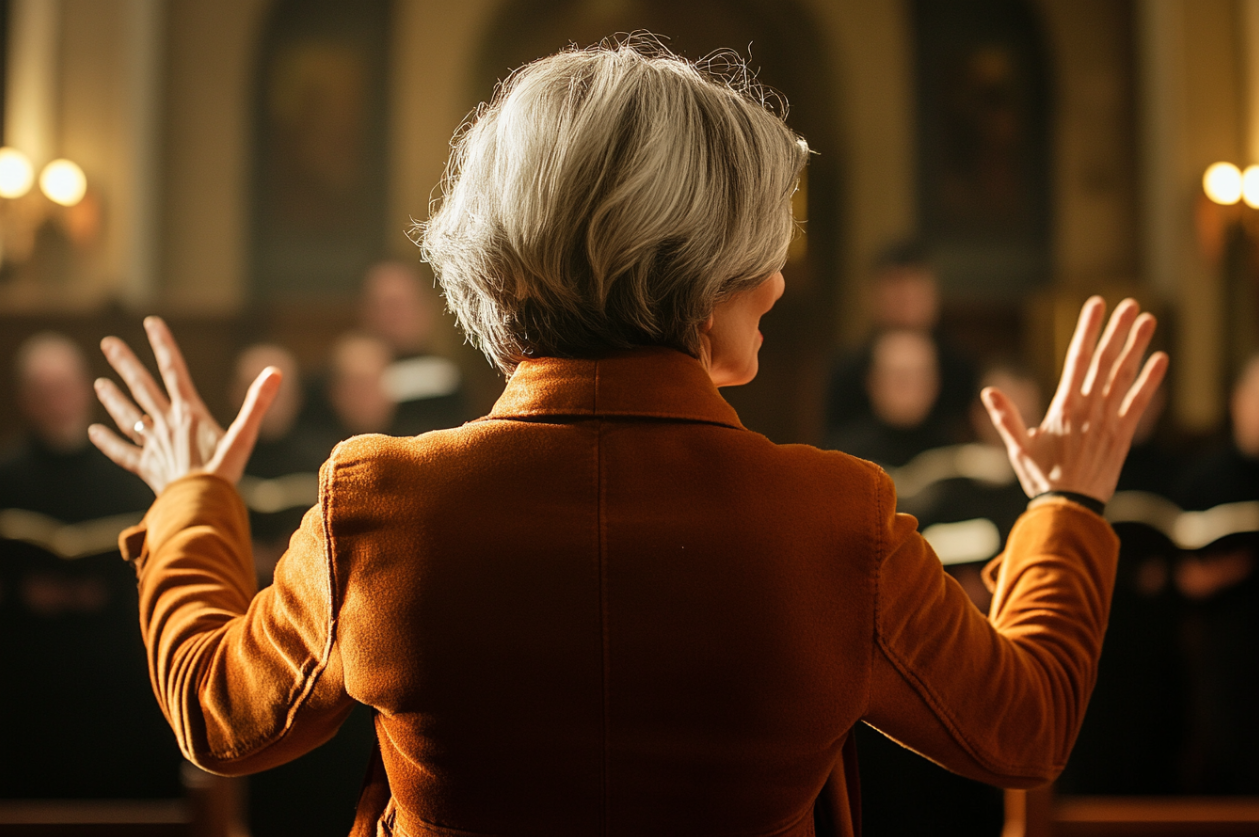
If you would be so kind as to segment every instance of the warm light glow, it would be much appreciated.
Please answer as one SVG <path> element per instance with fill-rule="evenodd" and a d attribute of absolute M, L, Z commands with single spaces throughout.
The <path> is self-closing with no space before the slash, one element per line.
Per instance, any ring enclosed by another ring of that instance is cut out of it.
<path fill-rule="evenodd" d="M 1241 172 L 1236 165 L 1224 162 L 1219 162 L 1209 166 L 1203 177 L 1203 184 L 1204 190 L 1209 199 L 1218 204 L 1229 205 L 1237 203 L 1242 196 L 1243 185 Z"/>
<path fill-rule="evenodd" d="M 44 169 L 40 176 L 40 187 L 44 194 L 51 200 L 64 206 L 75 206 L 83 197 L 86 190 L 86 181 L 84 173 L 78 165 L 66 159 L 60 159 L 50 162 Z"/>
<path fill-rule="evenodd" d="M 1242 178 L 1242 198 L 1249 207 L 1259 209 L 1259 165 L 1250 165 L 1244 170 Z"/>
<path fill-rule="evenodd" d="M 33 168 L 26 156 L 14 148 L 6 147 L 0 149 L 0 197 L 11 199 L 21 197 L 29 191 L 32 185 L 34 178 Z"/>

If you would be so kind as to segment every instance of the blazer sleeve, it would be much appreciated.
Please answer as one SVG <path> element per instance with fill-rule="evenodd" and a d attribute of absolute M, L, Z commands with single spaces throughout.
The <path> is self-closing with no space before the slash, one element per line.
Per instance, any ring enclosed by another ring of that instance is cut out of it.
<path fill-rule="evenodd" d="M 1092 511 L 1065 500 L 1047 502 L 1025 512 L 1011 532 L 1004 552 L 988 568 L 989 578 L 995 577 L 995 597 L 987 619 L 948 574 L 909 516 L 896 514 L 891 480 L 881 474 L 879 500 L 881 562 L 877 578 L 876 637 L 867 722 L 890 737 L 957 773 L 1004 787 L 1026 788 L 1049 782 L 1063 770 L 1079 729 L 1095 681 L 1116 569 L 1119 544 L 1108 524 Z"/>
<path fill-rule="evenodd" d="M 219 477 L 200 473 L 172 482 L 157 498 L 141 524 L 120 536 L 124 555 L 135 561 L 139 582 L 140 621 L 154 692 L 185 756 L 204 770 L 229 775 L 257 772 L 293 759 L 330 739 L 355 705 L 346 692 L 336 637 L 336 600 L 322 504 L 309 510 L 277 568 L 273 585 L 258 593 L 255 579 L 247 512 L 234 486 Z"/>

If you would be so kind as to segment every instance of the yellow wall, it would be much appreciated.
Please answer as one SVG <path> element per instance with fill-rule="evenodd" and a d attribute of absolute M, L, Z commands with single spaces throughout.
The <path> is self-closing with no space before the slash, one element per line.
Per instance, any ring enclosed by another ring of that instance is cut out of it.
<path fill-rule="evenodd" d="M 163 307 L 178 310 L 233 311 L 246 299 L 248 195 L 251 96 L 258 40 L 269 0 L 171 0 L 168 9 L 168 38 L 165 104 L 162 279 L 157 300 Z"/>

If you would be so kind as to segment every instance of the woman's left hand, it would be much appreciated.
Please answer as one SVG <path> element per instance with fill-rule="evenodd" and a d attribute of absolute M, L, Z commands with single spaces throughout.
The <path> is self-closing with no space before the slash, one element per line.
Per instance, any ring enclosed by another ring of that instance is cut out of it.
<path fill-rule="evenodd" d="M 213 473 L 235 484 L 240 479 L 255 443 L 262 418 L 279 389 L 280 371 L 270 366 L 254 380 L 237 417 L 225 431 L 214 420 L 195 389 L 181 353 L 166 324 L 158 317 L 147 317 L 144 323 L 165 387 L 164 393 L 126 343 L 115 337 L 106 337 L 101 344 L 103 353 L 130 390 L 132 398 L 128 398 L 112 380 L 101 378 L 94 383 L 97 395 L 128 441 L 99 423 L 88 428 L 91 441 L 115 463 L 142 478 L 158 494 L 171 482 L 191 473 Z"/>

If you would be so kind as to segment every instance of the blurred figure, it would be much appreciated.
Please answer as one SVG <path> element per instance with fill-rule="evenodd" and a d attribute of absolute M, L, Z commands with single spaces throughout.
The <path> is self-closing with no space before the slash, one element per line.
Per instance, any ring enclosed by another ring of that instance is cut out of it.
<path fill-rule="evenodd" d="M 1112 524 L 1121 545 L 1105 651 L 1099 664 L 1098 678 L 1075 749 L 1057 786 L 1067 793 L 1114 795 L 1157 795 L 1178 793 L 1182 786 L 1181 768 L 1185 750 L 1188 682 L 1181 642 L 1185 603 L 1173 585 L 1171 572 L 1178 550 L 1166 535 L 1146 523 L 1121 521 Z M 1177 457 L 1158 443 L 1156 430 L 1167 403 L 1166 391 L 1157 390 L 1138 426 L 1118 484 L 1118 492 L 1142 492 L 1172 499 L 1181 467 Z"/>
<path fill-rule="evenodd" d="M 330 452 L 333 439 L 299 422 L 304 400 L 299 366 L 295 357 L 288 349 L 274 344 L 256 344 L 245 349 L 237 356 L 228 399 L 237 409 L 243 402 L 250 383 L 268 366 L 279 368 L 283 376 L 279 392 L 263 419 L 258 438 L 239 489 L 249 508 L 255 563 L 260 585 L 270 584 L 276 561 L 283 552 L 306 510 L 317 501 L 318 470 Z"/>
<path fill-rule="evenodd" d="M 18 407 L 27 429 L 27 440 L 0 464 L 0 672 L 0 785 L 0 798 L 172 797 L 181 795 L 178 773 L 180 754 L 160 713 L 153 707 L 144 650 L 135 621 L 135 572 L 121 561 L 116 544 L 118 531 L 139 519 L 154 497 L 142 481 L 112 465 L 88 440 L 87 429 L 93 415 L 92 384 L 82 350 L 64 335 L 45 331 L 23 342 L 16 355 Z"/>
<path fill-rule="evenodd" d="M 1004 796 L 999 789 L 957 775 L 927 761 L 860 725 L 857 729 L 862 784 L 864 832 L 874 836 L 948 833 L 995 836 L 1001 833 L 1004 817 Z M 982 566 L 999 550 L 1018 516 L 1027 508 L 1027 498 L 1008 463 L 1001 440 L 978 398 L 969 415 L 978 444 L 937 448 L 943 466 L 930 482 L 900 495 L 904 483 L 898 480 L 898 510 L 918 516 L 921 530 L 931 539 L 930 526 L 984 521 L 990 530 L 994 525 L 1000 536 L 976 556 L 945 566 L 980 610 L 986 613 L 992 597 L 981 577 Z M 883 383 L 870 385 L 872 407 L 885 423 L 898 420 L 911 426 L 925 422 L 933 403 L 935 388 L 927 361 L 930 342 L 919 332 L 889 332 L 875 344 L 871 377 L 876 378 L 881 354 L 897 344 L 881 342 L 898 333 L 915 337 L 893 353 L 901 356 Z M 1014 364 L 992 365 L 983 375 L 982 386 L 997 386 L 1013 400 L 1028 423 L 1038 422 L 1043 410 L 1039 386 L 1033 377 Z M 980 446 L 993 448 L 994 456 L 985 456 Z M 942 822 L 950 824 L 948 832 L 940 831 Z"/>
<path fill-rule="evenodd" d="M 1165 388 L 1159 388 L 1139 422 L 1128 457 L 1118 483 L 1117 491 L 1143 491 L 1169 498 L 1173 498 L 1185 465 L 1180 456 L 1159 442 L 1157 430 L 1167 405 L 1167 394 Z"/>
<path fill-rule="evenodd" d="M 877 463 L 885 467 L 902 466 L 923 451 L 947 444 L 949 440 L 938 422 L 931 418 L 938 399 L 941 385 L 936 346 L 928 334 L 918 331 L 898 329 L 883 332 L 872 343 L 865 387 L 870 410 L 868 415 L 854 419 L 836 429 L 828 440 L 828 446 Z"/>
<path fill-rule="evenodd" d="M 303 406 L 299 366 L 295 357 L 289 350 L 279 345 L 262 343 L 249 346 L 239 354 L 235 363 L 230 395 L 231 402 L 238 407 L 243 401 L 249 385 L 257 374 L 269 366 L 277 367 L 283 375 L 280 389 L 263 419 L 259 433 L 259 440 L 253 455 L 257 458 L 262 445 L 284 440 L 294 428 Z"/>
<path fill-rule="evenodd" d="M 1234 386 L 1230 399 L 1230 415 L 1231 431 L 1229 441 L 1213 454 L 1205 458 L 1187 472 L 1182 490 L 1185 508 L 1209 508 L 1222 503 L 1259 499 L 1259 354 L 1248 359 Z"/>
<path fill-rule="evenodd" d="M 231 393 L 233 405 L 242 403 L 250 383 L 269 365 L 282 370 L 282 386 L 263 420 L 259 437 L 239 487 L 249 506 L 255 564 L 260 586 L 269 585 L 276 565 L 306 511 L 318 501 L 318 471 L 336 441 L 356 433 L 390 430 L 396 406 L 383 391 L 381 381 L 392 355 L 380 339 L 351 333 L 340 338 L 333 347 L 328 397 L 340 424 L 332 436 L 300 421 L 303 405 L 300 368 L 292 352 L 275 344 L 259 344 L 246 348 L 237 358 Z M 339 837 L 349 828 L 374 740 L 370 711 L 358 706 L 332 740 L 301 758 L 249 778 L 249 824 L 252 837 L 287 837 L 291 834 Z"/>
<path fill-rule="evenodd" d="M 1190 668 L 1191 704 L 1186 790 L 1199 793 L 1259 794 L 1259 723 L 1259 640 L 1259 533 L 1229 535 L 1184 558 L 1175 566 L 1175 586 L 1189 601 L 1185 633 Z M 1209 509 L 1223 504 L 1259 500 L 1259 358 L 1257 354 L 1246 363 L 1235 385 L 1230 400 L 1231 435 L 1226 445 L 1191 468 L 1181 489 L 1180 505 L 1187 509 Z"/>
<path fill-rule="evenodd" d="M 1027 498 L 1011 469 L 1005 479 L 959 479 L 937 484 L 929 516 L 923 518 L 923 523 L 959 521 L 980 518 L 990 521 L 996 526 L 1002 548 L 1018 516 L 1026 509 Z M 979 390 L 991 386 L 999 388 L 1017 407 L 1029 426 L 1039 423 L 1044 413 L 1044 405 L 1039 382 L 1027 369 L 1014 362 L 1001 362 L 989 366 L 981 376 Z M 987 613 L 993 596 L 980 577 L 986 558 L 981 562 L 952 564 L 947 570 L 957 579 L 980 610 Z M 977 443 L 1004 455 L 1005 445 L 978 396 L 978 390 L 969 411 L 970 426 Z M 993 461 L 1000 462 L 999 457 L 993 456 Z"/>
<path fill-rule="evenodd" d="M 872 335 L 859 349 L 839 361 L 833 369 L 827 388 L 826 425 L 828 434 L 870 415 L 872 407 L 865 383 L 872 360 L 873 346 L 882 332 L 889 330 L 911 330 L 928 336 L 936 346 L 939 381 L 939 396 L 932 406 L 932 420 L 947 431 L 963 433 L 969 407 L 974 394 L 976 377 L 973 364 L 939 335 L 940 299 L 937 277 L 924 247 L 916 242 L 902 242 L 889 247 L 881 254 L 874 267 L 871 287 Z"/>
<path fill-rule="evenodd" d="M 990 386 L 1000 388 L 1018 408 L 1029 426 L 1040 423 L 1044 412 L 1044 404 L 1040 386 L 1034 375 L 1022 365 L 1011 362 L 1000 362 L 988 366 L 980 377 L 979 385 L 969 407 L 969 423 L 976 440 L 983 444 L 1004 449 L 1004 443 L 978 396 L 978 392 Z"/>
<path fill-rule="evenodd" d="M 360 306 L 362 329 L 383 342 L 392 353 L 392 362 L 384 378 L 387 392 L 397 404 L 393 433 L 411 435 L 459 425 L 469 418 L 460 372 L 454 363 L 432 352 L 432 335 L 437 323 L 440 301 L 433 289 L 424 287 L 415 268 L 405 261 L 383 261 L 372 266 L 365 275 Z"/>
<path fill-rule="evenodd" d="M 79 347 L 63 335 L 45 331 L 29 339 L 19 348 L 16 362 L 19 409 L 35 444 L 52 453 L 71 454 L 88 448 L 87 428 L 91 421 L 94 397 L 85 360 Z"/>
<path fill-rule="evenodd" d="M 410 264 L 399 261 L 381 261 L 370 267 L 364 277 L 360 305 L 360 317 L 363 330 L 383 341 L 396 358 L 408 358 L 428 353 L 438 311 L 438 305 L 434 293 L 423 287 L 417 272 Z"/>
<path fill-rule="evenodd" d="M 338 435 L 342 438 L 365 433 L 388 433 L 394 430 L 394 421 L 398 405 L 386 388 L 385 375 L 393 359 L 390 348 L 380 339 L 362 333 L 349 333 L 339 338 L 334 345 L 331 354 L 327 384 L 327 398 L 338 424 Z"/>

